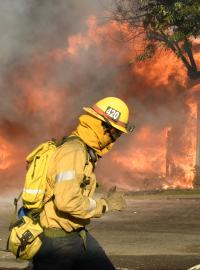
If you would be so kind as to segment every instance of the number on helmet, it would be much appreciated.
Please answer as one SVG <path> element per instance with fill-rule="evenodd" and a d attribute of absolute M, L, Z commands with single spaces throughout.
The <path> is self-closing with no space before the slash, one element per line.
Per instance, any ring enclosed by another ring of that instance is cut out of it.
<path fill-rule="evenodd" d="M 110 107 L 107 108 L 105 113 L 111 118 L 115 121 L 117 121 L 119 118 L 121 113 L 118 111 Z"/>

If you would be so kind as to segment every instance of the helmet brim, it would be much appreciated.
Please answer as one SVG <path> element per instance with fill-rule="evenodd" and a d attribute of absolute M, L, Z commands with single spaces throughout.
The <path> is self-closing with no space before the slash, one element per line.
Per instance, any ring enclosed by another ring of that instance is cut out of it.
<path fill-rule="evenodd" d="M 94 111 L 92 108 L 88 107 L 83 107 L 83 110 L 99 119 L 105 122 L 105 118 L 101 115 Z M 113 127 L 123 132 L 124 133 L 129 133 L 127 129 L 124 127 L 118 125 L 112 121 L 108 120 Z"/>

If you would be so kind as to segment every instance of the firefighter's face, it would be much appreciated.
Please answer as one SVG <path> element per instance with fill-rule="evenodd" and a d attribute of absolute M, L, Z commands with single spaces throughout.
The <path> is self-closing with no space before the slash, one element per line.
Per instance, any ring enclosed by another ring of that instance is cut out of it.
<path fill-rule="evenodd" d="M 113 142 L 117 140 L 122 134 L 123 132 L 113 127 L 107 123 L 105 122 L 101 123 L 103 124 L 104 129 L 106 133 L 108 133 L 112 141 Z"/>
<path fill-rule="evenodd" d="M 123 132 L 113 127 L 109 130 L 109 133 L 111 137 L 113 140 L 114 141 L 115 141 L 121 136 Z"/>

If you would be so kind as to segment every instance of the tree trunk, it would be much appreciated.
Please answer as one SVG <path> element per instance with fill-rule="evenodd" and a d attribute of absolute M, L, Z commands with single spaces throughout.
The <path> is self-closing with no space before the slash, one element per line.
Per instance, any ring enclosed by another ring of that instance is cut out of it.
<path fill-rule="evenodd" d="M 200 187 L 200 99 L 198 99 L 197 104 L 197 132 L 196 136 L 197 134 L 196 145 L 196 160 L 195 173 L 194 186 L 196 187 Z"/>
<path fill-rule="evenodd" d="M 191 80 L 200 79 L 200 71 L 197 70 L 191 67 L 192 68 L 187 69 L 187 71 L 188 75 Z"/>
<path fill-rule="evenodd" d="M 166 143 L 166 173 L 165 171 L 166 175 L 166 179 L 167 178 L 170 176 L 171 166 L 171 129 L 169 129 L 167 130 Z"/>

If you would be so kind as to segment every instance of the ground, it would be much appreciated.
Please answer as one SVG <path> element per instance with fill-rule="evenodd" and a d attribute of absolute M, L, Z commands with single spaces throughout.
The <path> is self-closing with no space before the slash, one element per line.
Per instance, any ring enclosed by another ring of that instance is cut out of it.
<path fill-rule="evenodd" d="M 134 269 L 147 270 L 185 270 L 195 265 L 200 264 L 200 207 L 200 195 L 160 195 L 145 195 L 135 196 L 131 195 L 127 196 L 128 207 L 123 212 L 114 212 L 106 215 L 100 219 L 95 219 L 89 227 L 90 231 L 102 245 L 113 262 L 117 269 L 130 270 Z M 0 248 L 4 248 L 8 232 L 7 228 L 10 218 L 10 207 L 2 200 L 0 215 Z M 15 258 L 9 253 L 0 251 L 0 269 L 8 268 L 13 269 L 25 268 L 27 263 L 22 261 L 16 262 Z"/>

